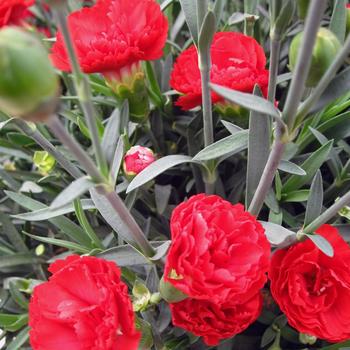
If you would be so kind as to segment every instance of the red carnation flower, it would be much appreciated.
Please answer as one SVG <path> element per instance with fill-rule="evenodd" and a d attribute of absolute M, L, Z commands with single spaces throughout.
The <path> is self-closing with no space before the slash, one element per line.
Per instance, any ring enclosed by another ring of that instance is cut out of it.
<path fill-rule="evenodd" d="M 170 282 L 173 286 L 192 298 L 211 301 L 215 303 L 225 302 L 232 297 L 236 303 L 242 303 L 252 298 L 262 288 L 266 281 L 266 274 L 268 269 L 270 252 L 270 245 L 264 233 L 263 227 L 251 214 L 245 211 L 243 205 L 239 204 L 234 205 L 215 195 L 208 196 L 201 194 L 192 197 L 174 209 L 171 219 L 171 228 L 172 242 L 166 261 L 164 277 L 165 281 Z"/>
<path fill-rule="evenodd" d="M 211 82 L 236 90 L 244 92 L 252 92 L 255 84 L 259 85 L 266 96 L 267 91 L 268 81 L 268 70 L 265 69 L 266 59 L 263 49 L 254 38 L 235 32 L 221 32 L 215 34 L 211 48 L 212 69 L 211 70 Z M 176 104 L 180 106 L 186 111 L 202 104 L 201 80 L 200 73 L 198 66 L 198 57 L 196 47 L 192 46 L 181 53 L 176 62 L 172 71 L 170 83 L 172 87 L 183 95 L 178 100 Z M 213 103 L 224 100 L 218 95 L 212 92 L 212 97 Z"/>
<path fill-rule="evenodd" d="M 259 317 L 262 306 L 262 299 L 260 294 L 256 294 L 253 298 L 244 303 L 234 304 L 229 303 L 217 304 L 204 300 L 186 299 L 178 303 L 170 304 L 172 316 L 172 321 L 174 325 L 182 328 L 198 336 L 202 336 L 207 345 L 212 346 L 217 345 L 219 341 L 226 338 L 230 338 L 243 331 Z"/>
<path fill-rule="evenodd" d="M 335 228 L 329 225 L 324 225 L 316 232 L 324 237 L 332 244 L 335 254 L 333 258 L 326 256 L 309 240 L 303 242 L 286 249 L 277 251 L 272 258 L 269 274 L 272 295 L 282 310 L 286 315 L 290 324 L 300 332 L 333 342 L 339 342 L 350 338 L 350 248 Z"/>
<path fill-rule="evenodd" d="M 63 260 L 58 260 L 50 266 L 49 271 L 53 274 L 48 281 L 38 286 L 34 290 L 30 304 L 29 312 L 30 338 L 31 345 L 34 350 L 81 350 L 85 349 L 104 350 L 124 349 L 137 350 L 141 334 L 135 330 L 134 315 L 128 293 L 127 287 L 120 279 L 120 270 L 114 263 L 93 257 L 80 257 L 76 255 L 72 255 Z"/>
<path fill-rule="evenodd" d="M 90 8 L 84 8 L 69 15 L 68 19 L 70 31 L 75 45 L 80 64 L 84 72 L 89 73 L 99 72 L 107 75 L 114 74 L 119 75 L 122 68 L 127 67 L 131 69 L 132 65 L 143 60 L 152 60 L 159 59 L 162 55 L 162 51 L 166 41 L 168 27 L 167 18 L 162 14 L 159 4 L 154 0 L 100 0 Z M 57 34 L 57 40 L 52 49 L 51 59 L 57 68 L 64 71 L 70 71 L 70 65 L 61 33 Z"/>
<path fill-rule="evenodd" d="M 0 28 L 7 25 L 22 25 L 24 20 L 32 15 L 29 11 L 28 8 L 34 4 L 35 0 L 1 0 L 0 7 Z"/>

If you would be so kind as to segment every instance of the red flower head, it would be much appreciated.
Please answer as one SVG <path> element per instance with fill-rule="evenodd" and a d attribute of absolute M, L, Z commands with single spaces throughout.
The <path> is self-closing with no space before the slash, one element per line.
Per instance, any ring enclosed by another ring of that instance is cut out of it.
<path fill-rule="evenodd" d="M 253 298 L 244 303 L 234 304 L 226 303 L 220 304 L 216 304 L 209 301 L 192 299 L 188 298 L 183 301 L 176 303 L 170 305 L 172 316 L 172 321 L 174 325 L 182 328 L 198 336 L 203 336 L 206 344 L 210 346 L 217 345 L 219 341 L 226 338 L 230 338 L 243 331 L 258 318 L 262 307 L 262 299 L 260 294 L 256 294 Z"/>
<path fill-rule="evenodd" d="M 35 350 L 81 350 L 85 349 L 100 350 L 109 350 L 120 349 L 137 350 L 141 334 L 135 330 L 134 315 L 131 302 L 128 295 L 127 286 L 120 280 L 120 270 L 114 263 L 93 257 L 80 257 L 76 255 L 72 255 L 63 260 L 58 260 L 50 266 L 49 271 L 53 274 L 48 281 L 36 287 L 32 296 L 29 311 L 30 320 L 29 324 L 31 328 L 30 335 L 31 346 Z"/>
<path fill-rule="evenodd" d="M 35 0 L 1 0 L 0 7 L 0 28 L 7 25 L 22 25 L 24 20 L 31 15 L 28 8 L 34 4 Z"/>
<path fill-rule="evenodd" d="M 221 32 L 215 34 L 211 48 L 212 69 L 211 70 L 211 82 L 233 89 L 245 92 L 252 92 L 255 84 L 259 85 L 266 96 L 267 91 L 268 79 L 268 70 L 265 69 L 266 59 L 263 49 L 253 38 L 236 32 Z M 170 83 L 172 87 L 183 95 L 177 100 L 177 105 L 181 106 L 185 111 L 201 105 L 202 101 L 201 82 L 200 72 L 198 66 L 198 56 L 195 46 L 191 46 L 178 57 L 171 75 Z M 221 97 L 212 92 L 213 103 L 223 101 Z"/>
<path fill-rule="evenodd" d="M 124 155 L 124 162 L 123 166 L 125 174 L 130 176 L 134 176 L 139 173 L 147 167 L 156 160 L 155 156 L 152 150 L 146 147 L 138 146 L 134 146 Z"/>
<path fill-rule="evenodd" d="M 164 275 L 165 281 L 170 282 L 173 286 L 192 298 L 211 301 L 217 303 L 226 301 L 230 298 L 234 298 L 235 303 L 242 303 L 252 298 L 262 288 L 266 281 L 266 274 L 268 269 L 270 252 L 270 245 L 259 222 L 250 214 L 246 212 L 241 204 L 234 205 L 215 195 L 208 196 L 201 194 L 192 197 L 187 201 L 179 205 L 173 212 L 171 219 L 171 225 L 172 243 L 167 258 Z"/>
<path fill-rule="evenodd" d="M 80 64 L 84 72 L 89 73 L 99 72 L 107 75 L 112 74 L 119 75 L 122 68 L 129 67 L 143 60 L 152 60 L 159 59 L 162 55 L 162 51 L 166 41 L 168 25 L 166 17 L 162 14 L 159 4 L 154 0 L 100 0 L 90 8 L 84 8 L 69 15 L 68 20 L 71 33 L 77 52 Z M 70 71 L 70 65 L 61 33 L 58 33 L 57 40 L 52 49 L 51 59 L 56 67 L 64 71 Z"/>
<path fill-rule="evenodd" d="M 290 324 L 300 332 L 333 342 L 339 342 L 350 338 L 350 248 L 335 228 L 329 225 L 324 225 L 316 231 L 332 244 L 335 254 L 333 258 L 326 256 L 309 240 L 303 242 L 286 249 L 277 251 L 272 258 L 269 276 L 271 283 L 271 291 L 274 298 L 287 317 Z"/>

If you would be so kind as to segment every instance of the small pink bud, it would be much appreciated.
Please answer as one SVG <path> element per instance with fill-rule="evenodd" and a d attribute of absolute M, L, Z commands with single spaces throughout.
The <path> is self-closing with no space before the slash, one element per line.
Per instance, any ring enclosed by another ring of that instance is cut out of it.
<path fill-rule="evenodd" d="M 152 150 L 146 147 L 140 146 L 132 146 L 129 150 L 124 157 L 124 162 L 123 167 L 125 175 L 132 177 L 138 174 L 156 160 L 156 158 Z"/>

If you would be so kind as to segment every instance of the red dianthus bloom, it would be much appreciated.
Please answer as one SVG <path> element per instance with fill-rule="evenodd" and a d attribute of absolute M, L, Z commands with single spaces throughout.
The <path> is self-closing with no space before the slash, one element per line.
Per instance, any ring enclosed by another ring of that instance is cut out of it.
<path fill-rule="evenodd" d="M 0 28 L 7 25 L 22 25 L 26 18 L 31 16 L 31 12 L 27 9 L 34 4 L 35 0 L 1 0 L 0 5 Z"/>
<path fill-rule="evenodd" d="M 211 82 L 236 90 L 249 93 L 253 91 L 255 84 L 259 85 L 265 96 L 267 92 L 268 78 L 268 70 L 265 69 L 266 63 L 266 57 L 262 47 L 257 42 L 254 38 L 245 35 L 237 32 L 220 32 L 215 34 L 211 48 L 212 69 L 211 70 Z M 194 45 L 182 52 L 177 59 L 172 72 L 170 83 L 173 89 L 184 95 L 178 99 L 177 104 L 185 110 L 188 110 L 201 105 L 202 101 L 201 80 L 200 72 L 198 66 L 198 58 L 197 51 Z M 219 102 L 223 100 L 218 94 L 212 92 L 212 97 L 213 103 Z"/>
<path fill-rule="evenodd" d="M 53 274 L 48 281 L 36 287 L 33 293 L 29 308 L 30 342 L 33 350 L 81 350 L 85 349 L 98 350 L 111 350 L 120 349 L 137 350 L 140 339 L 140 333 L 136 330 L 133 310 L 127 287 L 120 279 L 121 272 L 115 263 L 94 257 L 80 257 L 76 255 L 72 255 L 63 260 L 58 260 L 50 266 L 49 271 Z"/>
<path fill-rule="evenodd" d="M 98 72 L 107 75 L 118 75 L 123 67 L 131 68 L 133 64 L 143 60 L 152 60 L 159 59 L 162 55 L 162 51 L 166 41 L 168 26 L 167 20 L 155 0 L 100 0 L 90 8 L 84 8 L 69 15 L 68 20 L 70 30 L 82 70 L 86 73 Z M 52 49 L 51 59 L 56 68 L 65 71 L 70 71 L 70 64 L 60 31 L 57 36 L 57 40 Z"/>
<path fill-rule="evenodd" d="M 244 303 L 235 304 L 229 303 L 217 304 L 204 300 L 197 300 L 188 298 L 183 301 L 176 303 L 170 305 L 172 316 L 172 323 L 176 326 L 180 327 L 198 336 L 202 336 L 206 344 L 210 346 L 217 345 L 219 341 L 226 338 L 230 338 L 243 331 L 259 317 L 262 306 L 262 298 L 260 294 L 256 294 L 253 298 Z"/>
<path fill-rule="evenodd" d="M 231 298 L 237 303 L 244 303 L 258 293 L 265 283 L 267 278 L 266 274 L 269 267 L 270 245 L 265 235 L 263 227 L 250 213 L 246 212 L 242 204 L 232 204 L 215 195 L 208 196 L 203 194 L 199 194 L 192 197 L 175 208 L 171 218 L 171 227 L 172 243 L 167 258 L 164 275 L 165 281 L 170 282 L 173 286 L 192 298 L 204 300 L 209 300 L 214 303 L 225 302 Z"/>
<path fill-rule="evenodd" d="M 334 248 L 334 257 L 329 257 L 322 253 L 309 239 L 283 250 L 278 250 L 273 256 L 270 267 L 269 276 L 271 283 L 271 291 L 274 298 L 287 317 L 289 323 L 300 332 L 333 342 L 339 342 L 350 338 L 350 248 L 340 235 L 336 228 L 329 225 L 324 225 L 316 231 L 328 240 Z"/>

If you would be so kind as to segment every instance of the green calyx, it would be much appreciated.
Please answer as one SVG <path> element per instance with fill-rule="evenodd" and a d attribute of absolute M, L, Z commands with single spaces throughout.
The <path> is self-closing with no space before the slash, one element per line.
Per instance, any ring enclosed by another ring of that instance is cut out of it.
<path fill-rule="evenodd" d="M 182 292 L 174 287 L 171 283 L 165 281 L 163 276 L 160 281 L 159 288 L 160 294 L 164 300 L 168 302 L 169 303 L 174 303 L 179 302 L 187 298 L 187 295 L 186 295 Z"/>
<path fill-rule="evenodd" d="M 138 123 L 144 123 L 148 118 L 150 110 L 148 93 L 145 79 L 145 75 L 141 67 L 137 66 L 130 69 L 125 69 L 118 77 L 111 75 L 106 76 L 106 82 L 116 95 L 121 101 L 126 100 L 129 102 L 130 116 L 131 121 Z"/>
<path fill-rule="evenodd" d="M 59 80 L 51 64 L 46 50 L 38 38 L 26 31 L 15 27 L 8 27 L 0 31 L 0 109 L 9 115 L 33 121 L 43 121 L 56 109 L 59 91 Z"/>
<path fill-rule="evenodd" d="M 307 87 L 315 87 L 322 77 L 334 60 L 337 54 L 341 50 L 341 45 L 339 41 L 335 35 L 329 30 L 325 28 L 320 28 L 317 35 L 315 45 L 313 50 L 312 57 L 311 65 L 308 77 L 306 83 Z M 296 35 L 292 41 L 289 52 L 289 62 L 290 68 L 292 72 L 296 64 L 298 53 L 299 52 L 303 36 L 303 32 Z"/>

